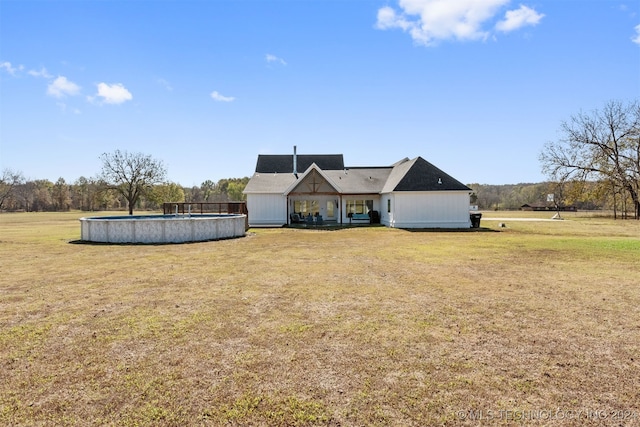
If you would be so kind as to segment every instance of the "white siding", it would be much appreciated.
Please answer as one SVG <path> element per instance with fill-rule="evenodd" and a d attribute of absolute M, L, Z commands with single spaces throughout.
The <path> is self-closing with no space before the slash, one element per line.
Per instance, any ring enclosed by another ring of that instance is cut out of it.
<path fill-rule="evenodd" d="M 354 195 L 342 196 L 342 201 L 339 212 L 343 216 L 342 221 L 348 223 L 346 215 L 346 199 L 374 199 L 374 210 L 379 211 L 382 224 L 390 227 L 405 228 L 470 228 L 471 224 L 469 213 L 469 195 L 467 191 L 437 192 L 398 192 L 382 194 L 379 199 L 375 196 L 369 195 Z M 287 197 L 280 194 L 270 194 L 248 193 L 247 198 L 247 206 L 249 214 L 249 225 L 253 227 L 266 226 L 281 226 L 287 224 Z M 387 212 L 387 200 L 390 200 L 391 212 Z"/>
<path fill-rule="evenodd" d="M 250 194 L 247 194 L 248 221 L 250 226 L 281 226 L 287 223 L 287 218 L 286 209 L 287 205 L 285 196 L 281 194 Z"/>
<path fill-rule="evenodd" d="M 397 192 L 381 197 L 385 204 L 387 198 L 391 198 L 391 213 L 386 213 L 386 205 L 383 210 L 382 223 L 391 227 L 404 228 L 470 228 L 469 201 L 469 192 L 463 191 L 437 192 Z"/>
<path fill-rule="evenodd" d="M 393 206 L 394 203 L 393 198 L 393 194 L 383 194 L 381 197 L 380 215 L 381 223 L 386 226 L 391 227 L 393 226 L 393 215 L 394 211 Z M 388 211 L 388 203 L 391 203 L 391 212 Z"/>

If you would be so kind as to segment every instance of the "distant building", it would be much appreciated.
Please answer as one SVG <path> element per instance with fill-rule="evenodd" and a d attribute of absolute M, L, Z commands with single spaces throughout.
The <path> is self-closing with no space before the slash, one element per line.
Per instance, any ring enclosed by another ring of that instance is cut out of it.
<path fill-rule="evenodd" d="M 341 224 L 379 222 L 389 227 L 406 228 L 467 228 L 471 226 L 469 211 L 469 198 L 471 189 L 420 157 L 412 159 L 405 158 L 389 166 L 357 167 L 344 167 L 343 154 L 325 155 L 298 155 L 294 147 L 294 155 L 259 155 L 254 173 L 245 189 L 250 226 L 280 226 L 296 222 L 312 221 L 333 222 Z"/>

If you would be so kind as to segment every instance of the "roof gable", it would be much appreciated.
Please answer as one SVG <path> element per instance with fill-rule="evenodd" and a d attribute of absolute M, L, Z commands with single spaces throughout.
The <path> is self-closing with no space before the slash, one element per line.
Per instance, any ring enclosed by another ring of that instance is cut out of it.
<path fill-rule="evenodd" d="M 302 175 L 285 190 L 285 194 L 293 194 L 334 193 L 338 193 L 342 191 L 340 189 L 327 174 L 314 163 L 302 174 Z"/>
<path fill-rule="evenodd" d="M 308 155 L 300 154 L 296 156 L 297 158 L 297 172 L 300 173 L 307 170 L 314 162 L 321 170 L 339 170 L 344 169 L 343 154 L 325 155 Z M 255 173 L 293 173 L 293 155 L 258 155 Z"/>

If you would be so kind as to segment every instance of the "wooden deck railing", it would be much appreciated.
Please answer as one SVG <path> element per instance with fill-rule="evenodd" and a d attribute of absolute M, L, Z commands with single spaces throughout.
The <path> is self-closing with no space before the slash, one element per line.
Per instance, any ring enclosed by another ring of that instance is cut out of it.
<path fill-rule="evenodd" d="M 189 214 L 193 215 L 206 214 L 242 214 L 246 215 L 245 224 L 245 228 L 248 229 L 248 211 L 245 201 L 231 201 L 229 202 L 192 202 L 188 203 L 184 202 L 171 202 L 163 203 L 163 212 L 165 215 L 176 214 Z"/>

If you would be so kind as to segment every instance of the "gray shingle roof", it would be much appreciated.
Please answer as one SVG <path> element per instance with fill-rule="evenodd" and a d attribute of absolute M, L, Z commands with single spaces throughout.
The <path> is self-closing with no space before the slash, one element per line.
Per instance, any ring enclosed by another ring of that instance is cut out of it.
<path fill-rule="evenodd" d="M 339 186 L 340 190 L 343 194 L 375 194 L 380 193 L 391 172 L 392 167 L 383 167 L 379 168 L 349 168 L 338 171 L 327 171 L 326 174 Z"/>
<path fill-rule="evenodd" d="M 335 185 L 336 190 L 343 194 L 369 194 L 388 193 L 396 191 L 472 191 L 471 189 L 425 160 L 421 156 L 410 160 L 406 158 L 388 167 L 365 167 L 345 168 L 343 162 L 342 155 L 298 155 L 298 174 L 300 178 L 314 162 Z M 259 155 L 255 173 L 245 189 L 245 193 L 283 193 L 294 184 L 297 180 L 293 173 L 293 155 Z"/>
<path fill-rule="evenodd" d="M 292 173 L 254 173 L 244 190 L 245 193 L 281 193 L 293 183 L 296 179 Z"/>
<path fill-rule="evenodd" d="M 395 166 L 382 192 L 402 191 L 472 191 L 471 189 L 421 157 L 416 158 L 399 164 Z"/>
<path fill-rule="evenodd" d="M 301 173 L 308 169 L 309 166 L 314 163 L 323 170 L 340 170 L 344 168 L 343 154 L 325 155 L 311 155 L 297 154 L 297 172 Z M 258 158 L 255 172 L 260 173 L 293 173 L 293 155 L 259 155 Z"/>

